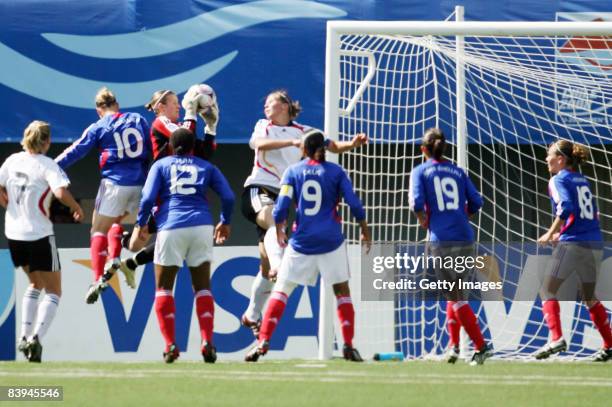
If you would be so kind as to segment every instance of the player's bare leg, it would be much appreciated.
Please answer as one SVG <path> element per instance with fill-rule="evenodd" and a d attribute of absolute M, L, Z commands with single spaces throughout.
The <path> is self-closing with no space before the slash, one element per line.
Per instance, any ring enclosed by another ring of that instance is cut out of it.
<path fill-rule="evenodd" d="M 217 356 L 216 349 L 213 343 L 214 311 L 214 299 L 211 291 L 210 282 L 210 262 L 204 262 L 199 266 L 190 268 L 191 275 L 196 305 L 196 310 L 202 339 L 201 352 L 203 358 L 206 363 L 215 363 Z"/>
<path fill-rule="evenodd" d="M 156 264 L 155 267 L 156 292 L 155 297 L 155 309 L 161 333 L 165 341 L 166 345 L 163 356 L 166 363 L 171 363 L 179 357 L 179 350 L 176 344 L 175 333 L 175 314 L 176 310 L 173 292 L 174 281 L 179 268 L 175 266 L 163 266 Z"/>
<path fill-rule="evenodd" d="M 362 362 L 363 360 L 357 349 L 353 347 L 352 341 L 354 336 L 354 325 L 355 313 L 350 294 L 350 289 L 347 281 L 332 285 L 337 301 L 337 314 L 339 319 L 344 341 L 343 354 L 344 359 L 357 362 Z"/>

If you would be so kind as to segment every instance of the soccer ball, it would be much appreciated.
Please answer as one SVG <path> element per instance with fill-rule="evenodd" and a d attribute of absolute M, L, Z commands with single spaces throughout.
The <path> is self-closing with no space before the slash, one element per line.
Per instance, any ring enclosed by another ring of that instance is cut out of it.
<path fill-rule="evenodd" d="M 198 105 L 197 113 L 200 113 L 209 109 L 215 102 L 215 98 L 216 98 L 214 90 L 209 85 L 205 84 L 199 84 L 192 86 L 195 88 L 195 92 L 197 96 L 197 107 Z"/>

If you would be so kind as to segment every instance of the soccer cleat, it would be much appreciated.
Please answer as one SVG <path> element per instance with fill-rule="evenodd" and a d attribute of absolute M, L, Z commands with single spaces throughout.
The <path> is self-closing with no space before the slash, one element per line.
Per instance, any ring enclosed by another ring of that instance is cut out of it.
<path fill-rule="evenodd" d="M 178 348 L 175 344 L 171 344 L 167 349 L 167 351 L 163 353 L 163 356 L 165 363 L 172 363 L 177 359 L 178 359 L 180 354 Z"/>
<path fill-rule="evenodd" d="M 211 343 L 207 342 L 202 343 L 201 352 L 205 363 L 215 363 L 217 359 L 216 347 Z"/>
<path fill-rule="evenodd" d="M 247 318 L 244 314 L 241 319 L 241 323 L 242 325 L 251 329 L 256 340 L 257 339 L 258 339 L 261 326 L 261 319 L 260 319 L 256 321 L 252 321 Z"/>
<path fill-rule="evenodd" d="M 101 292 L 108 287 L 108 283 L 107 283 L 103 281 L 98 281 L 98 282 L 91 284 L 86 295 L 86 302 L 87 304 L 91 304 L 95 303 L 98 299 Z"/>
<path fill-rule="evenodd" d="M 29 362 L 33 362 L 40 363 L 42 354 L 42 345 L 41 345 L 37 335 L 35 335 L 27 344 L 28 358 Z"/>
<path fill-rule="evenodd" d="M 593 361 L 596 362 L 605 362 L 612 359 L 612 348 L 603 348 L 594 354 Z"/>
<path fill-rule="evenodd" d="M 343 351 L 343 356 L 345 360 L 357 362 L 363 362 L 363 360 L 359 353 L 357 349 L 350 346 L 346 344 L 344 344 Z"/>
<path fill-rule="evenodd" d="M 493 352 L 492 348 L 489 344 L 485 344 L 481 349 L 475 352 L 470 363 L 471 366 L 480 365 L 484 364 L 485 360 L 493 356 Z"/>
<path fill-rule="evenodd" d="M 29 359 L 29 351 L 26 338 L 24 335 L 19 341 L 17 347 L 18 351 L 22 352 L 26 358 L 27 359 Z"/>
<path fill-rule="evenodd" d="M 556 353 L 562 352 L 566 350 L 567 346 L 566 341 L 562 338 L 555 341 L 552 341 L 545 345 L 534 357 L 538 360 L 546 359 Z"/>
<path fill-rule="evenodd" d="M 269 349 L 269 341 L 265 340 L 258 345 L 254 347 L 246 354 L 245 359 L 246 362 L 257 362 L 260 356 L 266 355 Z"/>
<path fill-rule="evenodd" d="M 135 278 L 135 270 L 129 267 L 126 262 L 128 260 L 122 260 L 120 263 L 119 267 L 120 271 L 124 274 L 126 283 L 129 287 L 133 289 L 136 287 Z"/>
<path fill-rule="evenodd" d="M 455 364 L 457 360 L 458 360 L 460 355 L 459 348 L 455 346 L 452 346 L 448 348 L 448 349 L 445 356 L 447 363 L 451 364 Z"/>

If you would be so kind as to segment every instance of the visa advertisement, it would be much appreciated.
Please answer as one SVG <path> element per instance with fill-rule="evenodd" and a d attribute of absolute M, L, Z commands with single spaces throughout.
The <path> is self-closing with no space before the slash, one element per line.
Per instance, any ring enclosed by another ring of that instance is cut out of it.
<path fill-rule="evenodd" d="M 91 279 L 89 249 L 60 249 L 63 293 L 55 320 L 43 340 L 43 361 L 162 361 L 164 346 L 154 309 L 155 286 L 152 265 L 137 269 L 137 289 L 128 288 L 119 274 L 94 305 L 87 305 L 84 298 Z M 391 301 L 373 301 L 362 296 L 362 281 L 358 246 L 349 246 L 351 273 L 350 287 L 356 312 L 355 345 L 367 359 L 377 352 L 401 351 L 410 358 L 443 355 L 448 342 L 445 325 L 445 302 L 406 300 L 399 297 Z M 512 256 L 500 270 L 521 268 L 523 273 L 509 273 L 519 280 L 505 280 L 503 284 L 515 287 L 518 298 L 533 300 L 471 302 L 477 312 L 485 338 L 493 344 L 497 356 L 528 357 L 546 343 L 548 335 L 537 290 L 548 256 Z M 240 319 L 247 306 L 251 284 L 258 269 L 257 246 L 215 248 L 211 282 L 215 303 L 214 341 L 221 360 L 243 360 L 245 353 L 256 343 L 250 329 L 241 326 Z M 272 338 L 270 352 L 266 359 L 297 358 L 316 359 L 318 354 L 318 333 L 320 286 L 298 287 L 290 297 L 284 314 Z M 27 285 L 26 276 L 19 270 L 13 270 L 8 250 L 0 250 L 0 360 L 24 360 L 23 354 L 15 354 L 21 319 L 21 299 Z M 181 350 L 181 360 L 201 361 L 200 348 L 201 340 L 196 316 L 189 271 L 184 267 L 178 274 L 175 286 L 177 344 Z M 590 321 L 587 308 L 578 301 L 561 301 L 562 326 L 572 355 L 582 357 L 590 355 L 601 346 L 601 339 Z M 612 284 L 612 257 L 606 257 L 601 266 L 600 275 L 606 285 Z M 612 301 L 601 301 L 609 310 L 612 306 Z M 334 332 L 341 332 L 336 321 Z M 335 302 L 330 309 L 335 315 Z"/>
<path fill-rule="evenodd" d="M 51 122 L 55 142 L 69 142 L 78 138 L 86 127 L 97 119 L 94 107 L 94 95 L 99 88 L 107 86 L 116 93 L 122 110 L 139 112 L 152 121 L 154 116 L 143 108 L 156 90 L 171 89 L 181 96 L 193 83 L 208 83 L 217 91 L 221 111 L 218 138 L 219 143 L 247 143 L 256 120 L 261 118 L 265 96 L 274 89 L 284 88 L 305 107 L 299 120 L 316 127 L 323 127 L 326 22 L 330 20 L 444 20 L 453 13 L 455 3 L 446 1 L 386 0 L 361 1 L 343 0 L 251 0 L 233 1 L 187 0 L 166 1 L 80 0 L 21 0 L 0 3 L 0 96 L 6 108 L 0 111 L 0 142 L 18 142 L 26 125 L 35 119 Z M 609 19 L 610 1 L 540 1 L 536 7 L 528 0 L 486 2 L 481 0 L 464 0 L 465 21 L 537 21 Z M 560 102 L 564 109 L 573 108 L 572 101 L 584 99 L 568 93 Z M 608 49 L 593 50 L 597 58 L 610 58 Z M 597 67 L 584 67 L 599 70 L 598 74 L 609 74 L 609 66 Z"/>

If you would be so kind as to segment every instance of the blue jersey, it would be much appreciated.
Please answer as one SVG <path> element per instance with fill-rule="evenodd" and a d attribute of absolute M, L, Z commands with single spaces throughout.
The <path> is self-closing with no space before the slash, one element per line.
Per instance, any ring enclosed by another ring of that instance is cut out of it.
<path fill-rule="evenodd" d="M 144 227 L 154 205 L 158 205 L 158 209 L 155 215 L 155 219 L 159 230 L 165 230 L 213 224 L 206 195 L 208 188 L 212 189 L 221 197 L 222 207 L 221 222 L 229 225 L 234 202 L 234 195 L 227 181 L 218 168 L 203 159 L 192 156 L 178 156 L 174 155 L 162 158 L 153 164 L 150 170 L 144 187 L 137 219 L 137 224 Z"/>
<path fill-rule="evenodd" d="M 474 234 L 468 216 L 477 212 L 483 205 L 482 198 L 467 175 L 461 168 L 446 160 L 439 161 L 429 158 L 425 163 L 419 165 L 413 169 L 410 178 L 409 203 L 410 209 L 416 212 L 425 211 L 427 215 L 431 241 L 456 242 L 474 242 Z"/>
<path fill-rule="evenodd" d="M 127 112 L 106 115 L 86 129 L 81 137 L 77 140 L 55 159 L 61 168 L 65 169 L 88 154 L 91 149 L 95 147 L 100 151 L 99 164 L 102 178 L 106 178 L 118 185 L 127 186 L 134 186 L 143 185 L 146 178 L 149 159 L 151 152 L 151 141 L 149 137 L 149 128 L 147 122 L 140 114 Z"/>
<path fill-rule="evenodd" d="M 365 219 L 365 212 L 359 198 L 355 195 L 350 181 L 343 169 L 337 164 L 306 159 L 287 168 L 281 181 L 281 190 L 273 212 L 273 216 L 276 223 L 282 223 L 287 219 L 288 209 L 293 201 L 297 202 L 296 229 L 290 239 L 289 243 L 295 251 L 304 254 L 317 254 L 330 252 L 338 248 L 344 241 L 341 229 L 341 220 L 337 212 L 337 206 L 342 196 L 350 207 L 353 215 L 358 221 Z"/>
<path fill-rule="evenodd" d="M 598 211 L 596 201 L 590 189 L 588 180 L 580 173 L 563 169 L 549 180 L 549 194 L 553 208 L 554 215 L 559 217 L 566 222 L 561 228 L 559 240 L 564 241 L 582 241 L 599 242 L 603 240 L 600 228 Z"/>

